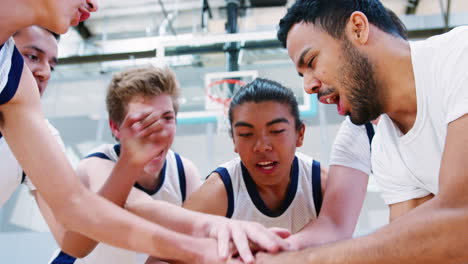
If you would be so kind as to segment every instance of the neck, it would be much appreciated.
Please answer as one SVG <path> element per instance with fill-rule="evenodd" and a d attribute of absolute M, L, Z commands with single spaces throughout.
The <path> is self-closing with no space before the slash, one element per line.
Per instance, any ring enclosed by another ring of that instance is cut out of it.
<path fill-rule="evenodd" d="M 411 56 L 411 50 L 408 42 L 392 36 L 388 34 L 383 33 L 379 40 L 375 53 L 379 59 L 375 62 L 377 79 L 382 80 L 378 84 L 382 89 L 381 99 L 383 103 L 384 111 L 393 121 L 403 133 L 407 133 L 413 126 L 416 118 L 417 110 L 417 103 L 415 82 Z"/>
<path fill-rule="evenodd" d="M 286 198 L 287 193 L 290 182 L 290 177 L 289 175 L 283 178 L 286 180 L 273 185 L 257 185 L 257 189 L 260 196 L 265 204 L 270 210 L 275 211 L 279 210 L 283 202 Z"/>
<path fill-rule="evenodd" d="M 151 190 L 155 189 L 158 185 L 160 181 L 160 172 L 156 173 L 153 175 L 146 172 L 142 172 L 144 173 L 138 177 L 137 183 L 147 190 Z"/>
<path fill-rule="evenodd" d="M 32 4 L 40 1 L 19 0 L 2 0 L 2 12 L 0 12 L 0 21 L 2 21 L 2 29 L 0 33 L 0 43 L 2 44 L 6 42 L 15 32 L 23 28 L 36 24 L 35 22 L 37 15 L 35 10 L 41 10 Z"/>

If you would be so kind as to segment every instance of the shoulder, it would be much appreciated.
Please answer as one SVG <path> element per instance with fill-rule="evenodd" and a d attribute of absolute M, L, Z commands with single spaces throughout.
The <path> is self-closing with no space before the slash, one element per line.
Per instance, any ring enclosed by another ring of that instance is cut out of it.
<path fill-rule="evenodd" d="M 227 206 L 228 200 L 226 188 L 219 174 L 213 171 L 208 177 L 204 183 L 187 199 L 183 206 L 185 208 L 196 211 L 217 215 L 225 216 L 227 212 Z"/>
<path fill-rule="evenodd" d="M 94 191 L 97 191 L 105 181 L 110 174 L 112 170 L 115 165 L 115 163 L 109 160 L 104 159 L 96 157 L 90 157 L 81 160 L 78 164 L 76 170 L 77 174 L 82 182 L 90 189 Z"/>

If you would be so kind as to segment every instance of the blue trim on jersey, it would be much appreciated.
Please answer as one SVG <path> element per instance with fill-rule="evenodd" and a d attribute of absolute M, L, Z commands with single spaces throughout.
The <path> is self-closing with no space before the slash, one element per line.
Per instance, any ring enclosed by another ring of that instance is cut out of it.
<path fill-rule="evenodd" d="M 69 255 L 62 251 L 59 254 L 50 264 L 71 264 L 75 263 L 76 260 L 77 259 Z"/>
<path fill-rule="evenodd" d="M 152 195 L 156 194 L 161 188 L 165 180 L 167 160 L 165 161 L 159 176 L 159 182 L 155 189 L 151 190 L 149 190 L 140 185 L 138 182 L 135 182 L 134 187 L 146 193 L 151 196 Z"/>
<path fill-rule="evenodd" d="M 277 211 L 273 211 L 268 208 L 265 204 L 257 190 L 256 185 L 245 166 L 241 163 L 242 171 L 242 175 L 250 197 L 258 210 L 267 216 L 272 217 L 278 217 L 282 215 L 286 211 L 293 201 L 297 191 L 298 184 L 299 170 L 298 159 L 296 156 L 291 167 L 290 182 L 285 199 L 280 207 Z"/>
<path fill-rule="evenodd" d="M 101 152 L 95 152 L 97 153 L 92 153 L 84 157 L 83 159 L 92 158 L 90 157 L 95 157 L 108 160 L 111 160 L 110 157 L 109 157 L 105 154 Z"/>
<path fill-rule="evenodd" d="M 375 133 L 372 123 L 368 122 L 369 123 L 365 123 L 365 126 L 367 134 L 369 140 L 369 144 L 371 145 L 373 138 L 375 134 Z"/>
<path fill-rule="evenodd" d="M 227 210 L 226 215 L 227 218 L 231 218 L 233 214 L 234 210 L 234 196 L 232 183 L 231 178 L 227 169 L 222 167 L 218 167 L 217 169 L 213 171 L 219 174 L 224 184 L 227 194 L 228 206 Z"/>
<path fill-rule="evenodd" d="M 0 105 L 4 104 L 11 100 L 15 94 L 18 88 L 19 83 L 21 78 L 24 64 L 23 58 L 15 46 L 13 52 L 11 60 L 11 66 L 10 70 L 8 74 L 8 81 L 3 89 L 0 94 Z"/>
<path fill-rule="evenodd" d="M 318 216 L 320 212 L 323 198 L 321 184 L 321 175 L 320 162 L 313 160 L 312 167 L 312 182 L 313 198 L 316 211 L 316 215 Z"/>
<path fill-rule="evenodd" d="M 113 148 L 114 148 L 115 154 L 116 152 L 117 157 L 120 157 L 121 149 L 121 145 L 119 144 L 115 144 Z"/>
<path fill-rule="evenodd" d="M 179 182 L 182 199 L 182 202 L 184 202 L 186 198 L 186 177 L 184 168 L 183 163 L 179 154 L 175 153 L 174 153 L 177 165 L 178 174 L 179 178 Z"/>

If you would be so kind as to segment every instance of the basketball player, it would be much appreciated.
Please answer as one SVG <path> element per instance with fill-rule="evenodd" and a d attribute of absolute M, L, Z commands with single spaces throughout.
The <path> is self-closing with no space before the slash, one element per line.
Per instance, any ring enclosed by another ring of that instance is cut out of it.
<path fill-rule="evenodd" d="M 289 239 L 295 241 L 294 236 L 310 222 L 315 220 L 319 214 L 327 171 L 321 167 L 319 162 L 301 153 L 296 152 L 296 148 L 302 146 L 304 138 L 305 125 L 300 119 L 298 105 L 294 93 L 289 89 L 274 81 L 258 78 L 240 89 L 233 97 L 229 109 L 230 133 L 232 137 L 235 151 L 240 156 L 216 168 L 203 185 L 185 202 L 184 207 L 193 210 L 238 219 L 258 222 L 268 227 L 281 227 L 290 230 L 293 235 Z M 293 248 L 299 245 L 292 244 Z"/>
<path fill-rule="evenodd" d="M 93 239 L 110 243 L 114 245 L 155 255 L 173 255 L 175 247 L 171 245 L 177 245 L 178 258 L 217 263 L 227 256 L 227 250 L 220 250 L 221 256 L 207 244 L 216 245 L 216 241 L 207 237 L 216 237 L 218 232 L 222 232 L 220 238 L 221 244 L 230 240 L 231 233 L 228 225 L 235 225 L 239 227 L 236 232 L 241 232 L 246 240 L 236 240 L 245 246 L 248 238 L 253 238 L 270 249 L 277 250 L 282 242 L 276 235 L 250 230 L 247 235 L 243 232 L 244 224 L 237 222 L 210 222 L 198 238 L 186 236 L 171 231 L 127 213 L 84 188 L 76 176 L 56 141 L 51 134 L 44 120 L 40 105 L 38 90 L 30 72 L 24 65 L 23 59 L 17 50 L 11 37 L 17 30 L 33 25 L 38 25 L 58 33 L 65 33 L 69 27 L 87 19 L 91 13 L 97 10 L 97 3 L 93 0 L 56 1 L 7 0 L 2 2 L 0 13 L 0 20 L 4 22 L 0 34 L 0 131 L 22 167 L 52 210 L 53 214 L 67 229 L 82 232 Z M 139 140 L 151 142 L 157 149 L 166 138 L 165 132 L 160 130 L 158 126 L 146 126 L 155 122 L 160 118 L 149 111 L 127 117 L 124 123 L 124 130 L 129 134 L 139 135 Z M 147 161 L 138 156 L 132 156 L 128 161 L 132 170 L 127 171 L 128 175 L 134 175 L 143 168 Z M 2 192 L 12 186 L 5 175 L 0 175 Z M 122 182 L 124 197 L 133 184 L 135 179 L 130 179 Z M 202 242 L 204 248 L 188 247 L 182 246 L 189 244 L 193 245 L 193 239 Z M 131 148 L 135 141 L 130 141 L 126 148 Z M 118 233 L 106 231 L 110 229 L 119 229 Z M 163 240 L 166 243 L 155 243 Z"/>
<path fill-rule="evenodd" d="M 372 147 L 372 169 L 386 202 L 392 209 L 400 208 L 400 213 L 393 222 L 370 235 L 325 246 L 275 256 L 260 255 L 257 263 L 284 263 L 290 262 L 313 263 L 467 263 L 468 255 L 464 245 L 468 243 L 466 222 L 468 218 L 468 201 L 464 188 L 468 183 L 468 172 L 466 168 L 468 153 L 468 107 L 467 75 L 465 71 L 468 61 L 468 28 L 460 27 L 441 35 L 417 42 L 408 42 L 399 37 L 394 26 L 381 3 L 376 0 L 355 1 L 347 0 L 298 0 L 280 23 L 279 38 L 286 47 L 299 73 L 303 76 L 306 91 L 317 94 L 321 102 L 337 104 L 338 113 L 349 115 L 354 124 L 362 124 L 381 115 Z"/>

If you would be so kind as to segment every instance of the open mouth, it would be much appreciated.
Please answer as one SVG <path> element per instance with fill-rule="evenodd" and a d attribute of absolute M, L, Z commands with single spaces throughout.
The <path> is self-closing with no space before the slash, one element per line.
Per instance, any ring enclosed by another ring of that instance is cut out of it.
<path fill-rule="evenodd" d="M 80 15 L 79 22 L 82 22 L 86 20 L 90 17 L 90 12 L 87 11 L 87 10 L 83 8 L 79 8 Z"/>
<path fill-rule="evenodd" d="M 344 107 L 343 104 L 342 100 L 340 100 L 340 97 L 338 93 L 337 93 L 326 96 L 321 96 L 319 99 L 320 102 L 324 104 L 336 104 L 337 106 L 337 110 L 340 115 L 346 115 L 347 113 L 347 112 Z"/>
<path fill-rule="evenodd" d="M 256 165 L 259 169 L 267 171 L 271 170 L 279 163 L 275 161 L 261 161 L 263 162 L 258 162 Z"/>

